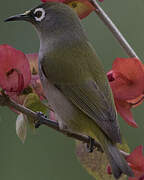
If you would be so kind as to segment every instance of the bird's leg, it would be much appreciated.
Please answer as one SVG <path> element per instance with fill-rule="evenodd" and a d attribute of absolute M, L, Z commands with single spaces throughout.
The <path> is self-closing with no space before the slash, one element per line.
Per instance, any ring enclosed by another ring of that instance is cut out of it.
<path fill-rule="evenodd" d="M 44 118 L 46 118 L 48 117 L 41 112 L 37 112 L 38 121 L 35 122 L 35 128 L 39 128 L 40 125 L 44 124 Z"/>
<path fill-rule="evenodd" d="M 86 147 L 88 152 L 91 153 L 92 153 L 95 148 L 94 142 L 95 140 L 91 137 L 89 135 L 89 144 L 88 142 Z"/>
<path fill-rule="evenodd" d="M 52 120 L 48 119 L 46 115 L 41 112 L 36 112 L 37 116 L 37 121 L 35 121 L 35 128 L 39 128 L 39 126 L 43 124 L 51 126 L 57 128 L 58 127 L 58 123 Z"/>

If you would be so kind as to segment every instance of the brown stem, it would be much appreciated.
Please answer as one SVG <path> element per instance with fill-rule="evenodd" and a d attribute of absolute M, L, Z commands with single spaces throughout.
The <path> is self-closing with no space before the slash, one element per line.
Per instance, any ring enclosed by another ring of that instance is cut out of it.
<path fill-rule="evenodd" d="M 19 111 L 24 114 L 33 118 L 37 121 L 40 121 L 40 117 L 42 121 L 41 125 L 42 124 L 43 124 L 51 128 L 56 130 L 56 131 L 60 132 L 65 135 L 67 136 L 83 142 L 84 143 L 90 144 L 90 139 L 89 137 L 84 135 L 76 134 L 67 130 L 63 130 L 59 129 L 58 123 L 54 121 L 48 119 L 44 116 L 39 116 L 38 113 L 35 112 L 21 105 L 16 103 L 16 102 L 12 100 L 6 95 L 5 95 L 3 91 L 2 90 L 2 95 L 0 95 L 0 106 L 6 106 L 14 108 L 18 111 Z M 103 150 L 100 144 L 96 141 L 94 141 L 94 145 L 98 151 L 103 152 Z M 120 149 L 121 154 L 125 157 L 129 154 L 121 150 Z"/>
<path fill-rule="evenodd" d="M 0 105 L 3 106 L 13 107 L 15 109 L 21 112 L 22 113 L 26 114 L 26 115 L 31 117 L 35 119 L 37 121 L 41 120 L 39 119 L 40 117 L 42 121 L 42 125 L 43 124 L 58 131 L 67 136 L 83 142 L 84 143 L 88 143 L 89 145 L 90 141 L 90 140 L 88 136 L 77 134 L 71 132 L 67 130 L 63 130 L 59 129 L 58 123 L 48 119 L 47 118 L 43 116 L 39 117 L 39 115 L 35 112 L 21 105 L 16 103 L 15 101 L 11 100 L 8 96 L 3 93 L 4 94 L 0 95 Z M 94 145 L 97 149 L 99 151 L 103 152 L 103 150 L 101 146 L 98 142 L 94 141 Z"/>
<path fill-rule="evenodd" d="M 95 6 L 96 10 L 95 11 L 96 13 L 108 28 L 112 33 L 113 35 L 117 40 L 126 53 L 129 57 L 134 57 L 139 59 L 139 58 L 135 52 L 129 44 L 121 33 L 116 26 L 104 11 L 99 5 L 96 1 L 97 0 L 88 0 Z"/>

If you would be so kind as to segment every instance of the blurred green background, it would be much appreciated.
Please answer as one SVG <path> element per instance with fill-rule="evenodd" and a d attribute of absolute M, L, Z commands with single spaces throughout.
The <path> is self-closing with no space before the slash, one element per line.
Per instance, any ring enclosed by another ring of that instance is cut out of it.
<path fill-rule="evenodd" d="M 77 179 L 90 180 L 94 179 L 82 168 L 75 155 L 75 144 L 74 140 L 68 138 L 46 127 L 40 127 L 35 134 L 29 133 L 25 144 L 22 144 L 15 134 L 15 121 L 16 117 L 15 114 L 6 108 L 0 108 L 0 180 L 44 180 L 48 179 L 53 180 L 72 180 Z M 144 38 L 143 34 L 144 30 L 144 0 L 105 0 L 101 5 L 111 18 L 135 50 L 139 57 L 143 60 L 144 54 Z M 26 53 L 38 52 L 39 46 L 39 41 L 33 27 L 30 24 L 23 22 L 3 23 L 3 19 L 7 17 L 29 9 L 39 4 L 40 0 L 23 1 L 17 0 L 9 1 L 11 0 L 1 1 L 0 8 L 0 44 L 6 43 Z M 110 70 L 113 60 L 117 57 L 126 57 L 126 55 L 112 36 L 112 35 L 96 15 L 97 14 L 93 13 L 81 22 L 83 23 L 89 38 L 95 48 L 103 63 L 106 71 Z M 144 144 L 143 140 L 144 134 L 144 105 L 141 105 L 133 110 L 134 117 L 139 126 L 138 129 L 131 128 L 119 117 L 122 132 L 125 136 L 129 144 L 132 149 L 139 144 Z"/>

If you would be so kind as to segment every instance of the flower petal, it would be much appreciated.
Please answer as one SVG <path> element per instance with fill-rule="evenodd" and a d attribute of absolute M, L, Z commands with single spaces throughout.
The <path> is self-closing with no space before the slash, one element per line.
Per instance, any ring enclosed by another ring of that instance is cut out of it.
<path fill-rule="evenodd" d="M 115 80 L 115 75 L 113 70 L 111 70 L 107 73 L 107 77 L 109 81 L 110 82 L 111 82 Z"/>
<path fill-rule="evenodd" d="M 107 173 L 110 175 L 112 175 L 112 172 L 111 167 L 108 163 L 107 169 Z"/>
<path fill-rule="evenodd" d="M 117 58 L 114 62 L 112 68 L 114 74 L 115 80 L 111 82 L 110 83 L 111 87 L 113 91 L 114 96 L 119 99 L 126 100 L 134 99 L 139 96 L 144 92 L 144 69 L 143 65 L 138 59 L 134 58 Z"/>
<path fill-rule="evenodd" d="M 17 116 L 16 125 L 16 133 L 18 137 L 19 137 L 22 142 L 23 143 L 24 143 L 26 138 L 27 132 L 27 124 L 26 120 L 24 116 L 25 115 L 21 113 Z"/>
<path fill-rule="evenodd" d="M 40 1 L 45 3 L 46 2 L 64 2 L 66 0 L 42 0 Z"/>
<path fill-rule="evenodd" d="M 68 0 L 64 2 L 70 6 L 70 7 L 74 9 L 74 10 L 80 18 L 80 19 L 84 18 L 90 14 L 91 12 L 95 10 L 95 7 L 87 0 L 76 0 L 78 1 L 74 0 Z"/>
<path fill-rule="evenodd" d="M 127 161 L 132 165 L 132 168 L 138 171 L 140 171 L 144 173 L 144 159 L 143 150 L 143 146 L 141 145 L 137 147 L 136 147 L 132 153 L 127 157 Z"/>
<path fill-rule="evenodd" d="M 95 7 L 87 0 L 40 0 L 43 2 L 61 2 L 66 4 L 70 6 L 77 14 L 80 18 L 80 19 L 84 18 L 90 14 L 91 12 L 95 10 Z"/>
<path fill-rule="evenodd" d="M 135 107 L 143 103 L 144 99 L 144 95 L 143 94 L 141 95 L 136 98 L 131 100 L 127 100 L 128 103 L 131 104 L 132 107 Z"/>
<path fill-rule="evenodd" d="M 26 88 L 30 81 L 31 77 L 30 67 L 27 59 L 25 55 L 20 51 L 15 49 L 8 45 L 0 45 L 0 87 L 8 92 L 20 92 L 25 88 Z"/>
<path fill-rule="evenodd" d="M 124 101 L 121 101 L 117 99 L 115 99 L 115 102 L 116 108 L 121 117 L 127 122 L 127 124 L 135 128 L 137 128 L 138 127 L 136 123 L 133 118 L 132 113 L 130 110 L 131 106 L 130 104 Z"/>

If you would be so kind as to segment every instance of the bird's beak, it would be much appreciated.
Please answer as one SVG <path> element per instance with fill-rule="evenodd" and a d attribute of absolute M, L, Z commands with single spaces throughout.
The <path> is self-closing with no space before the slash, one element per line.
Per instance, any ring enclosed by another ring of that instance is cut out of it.
<path fill-rule="evenodd" d="M 8 18 L 4 20 L 4 22 L 13 21 L 22 21 L 20 20 L 29 21 L 30 19 L 30 11 L 26 11 L 25 13 L 16 15 L 14 16 L 8 17 Z"/>

